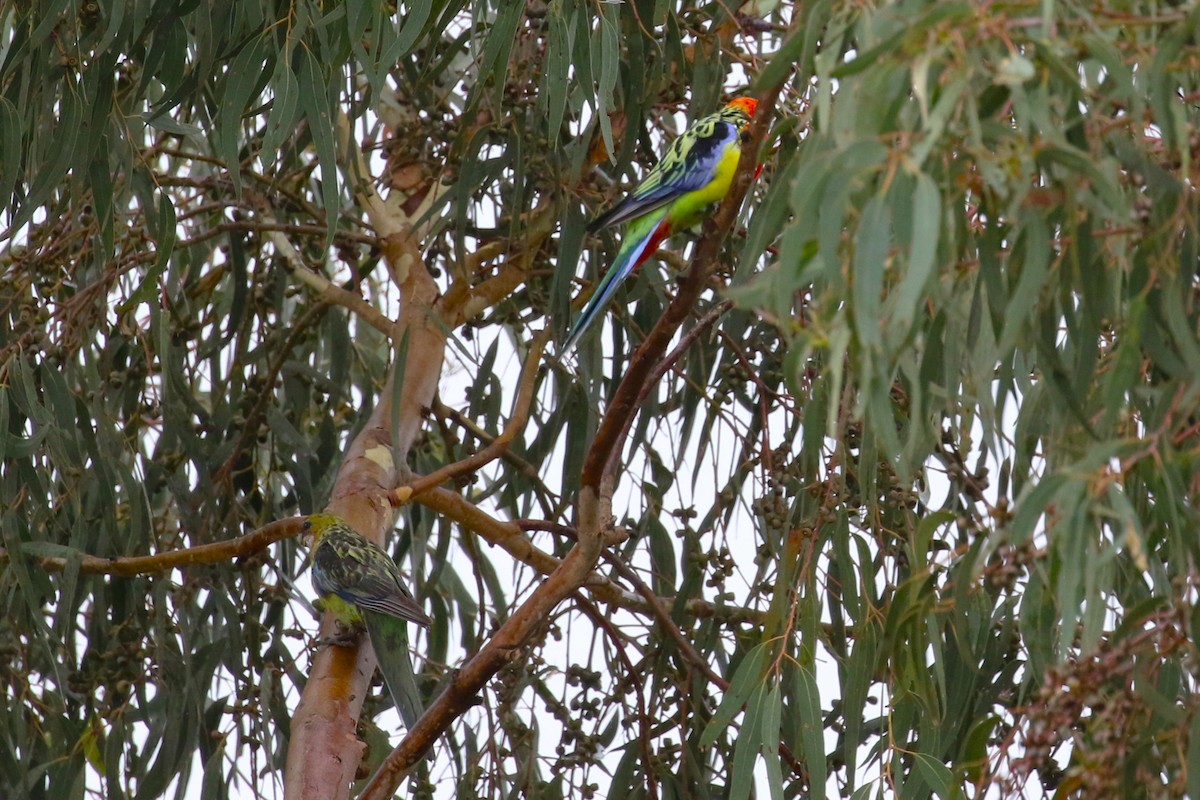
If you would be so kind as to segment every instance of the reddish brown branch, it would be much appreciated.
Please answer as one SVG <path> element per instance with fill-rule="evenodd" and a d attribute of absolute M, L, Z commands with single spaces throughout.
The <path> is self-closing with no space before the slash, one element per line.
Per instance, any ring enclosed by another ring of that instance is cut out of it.
<path fill-rule="evenodd" d="M 105 574 L 124 577 L 164 572 L 173 569 L 196 565 L 221 563 L 258 553 L 274 542 L 298 534 L 303 518 L 296 517 L 275 521 L 235 539 L 149 555 L 117 558 L 106 558 L 88 555 L 82 556 L 79 563 L 79 571 L 84 574 Z M 65 557 L 41 556 L 34 559 L 40 568 L 46 571 L 64 571 L 73 559 Z M 5 548 L 0 548 L 0 564 L 22 556 L 12 554 Z"/>
<path fill-rule="evenodd" d="M 414 501 L 441 515 L 453 520 L 482 538 L 490 544 L 501 547 L 515 559 L 528 565 L 542 574 L 551 574 L 561 563 L 556 557 L 537 548 L 516 524 L 496 519 L 456 493 L 444 488 L 434 487 L 414 497 Z"/>
<path fill-rule="evenodd" d="M 449 686 L 433 702 L 396 748 L 387 757 L 361 796 L 362 800 L 390 800 L 409 769 L 415 765 L 458 717 L 475 703 L 478 694 L 486 684 L 513 656 L 516 650 L 529 643 L 557 605 L 584 584 L 605 545 L 605 538 L 599 524 L 598 499 L 589 503 L 581 496 L 581 523 L 579 540 L 552 574 L 548 576 L 501 627 L 490 641 L 455 674 Z"/>

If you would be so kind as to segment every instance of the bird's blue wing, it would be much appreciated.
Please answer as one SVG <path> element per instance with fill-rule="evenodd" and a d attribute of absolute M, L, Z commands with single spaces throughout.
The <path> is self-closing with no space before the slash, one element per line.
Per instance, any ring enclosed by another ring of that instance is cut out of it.
<path fill-rule="evenodd" d="M 669 203 L 681 195 L 701 189 L 714 179 L 717 167 L 727 147 L 739 141 L 740 131 L 734 124 L 715 114 L 700 120 L 672 143 L 662 160 L 654 167 L 628 196 L 611 208 L 594 219 L 587 227 L 590 232 L 640 216 Z"/>

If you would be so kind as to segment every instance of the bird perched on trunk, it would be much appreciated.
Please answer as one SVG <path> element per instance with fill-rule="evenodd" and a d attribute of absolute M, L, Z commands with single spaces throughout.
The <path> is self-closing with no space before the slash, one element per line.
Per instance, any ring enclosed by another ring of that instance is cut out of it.
<path fill-rule="evenodd" d="M 739 164 L 742 144 L 757 105 L 754 98 L 742 97 L 733 100 L 719 111 L 695 122 L 671 144 L 661 161 L 651 169 L 631 193 L 587 225 L 590 233 L 617 223 L 631 221 L 617 255 L 573 325 L 562 352 L 569 352 L 599 315 L 623 281 L 638 267 L 652 256 L 666 238 L 701 221 L 710 208 L 727 194 Z"/>
<path fill-rule="evenodd" d="M 332 514 L 311 514 L 302 526 L 302 533 L 311 539 L 312 579 L 327 608 L 339 621 L 348 626 L 361 626 L 364 611 L 377 612 L 427 626 L 432 621 L 417 604 L 404 584 L 403 576 L 394 561 L 378 546 L 350 527 L 346 521 Z"/>
<path fill-rule="evenodd" d="M 302 526 L 302 534 L 311 541 L 312 581 L 324 604 L 341 625 L 351 630 L 367 628 L 383 676 L 395 703 L 410 728 L 421 714 L 421 703 L 409 654 L 406 621 L 428 626 L 432 621 L 416 602 L 406 587 L 400 569 L 380 547 L 357 532 L 344 520 L 332 514 L 311 514 Z"/>

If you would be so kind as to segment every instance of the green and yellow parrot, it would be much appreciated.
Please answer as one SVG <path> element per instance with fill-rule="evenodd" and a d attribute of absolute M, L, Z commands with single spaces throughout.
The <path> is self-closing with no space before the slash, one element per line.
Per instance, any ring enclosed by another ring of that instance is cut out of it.
<path fill-rule="evenodd" d="M 302 533 L 311 539 L 312 582 L 327 607 L 346 626 L 362 625 L 364 611 L 373 611 L 427 626 L 432 621 L 417 604 L 404 584 L 402 573 L 392 559 L 377 545 L 360 534 L 341 518 L 327 513 L 309 515 L 302 527 Z"/>
<path fill-rule="evenodd" d="M 325 606 L 343 626 L 367 630 L 386 684 L 405 723 L 411 728 L 421 713 L 421 703 L 408 650 L 407 621 L 427 626 L 432 622 L 416 602 L 406 587 L 400 569 L 380 547 L 360 534 L 341 518 L 327 513 L 309 515 L 302 527 L 302 532 L 311 542 L 312 581 Z"/>
<path fill-rule="evenodd" d="M 569 352 L 599 315 L 623 281 L 638 267 L 652 256 L 665 239 L 698 223 L 710 208 L 727 194 L 740 160 L 742 143 L 757 105 L 754 98 L 740 97 L 733 100 L 718 112 L 698 120 L 673 142 L 660 162 L 652 168 L 630 194 L 593 220 L 588 226 L 590 233 L 619 222 L 631 221 L 613 265 L 606 272 L 569 333 L 563 352 Z"/>

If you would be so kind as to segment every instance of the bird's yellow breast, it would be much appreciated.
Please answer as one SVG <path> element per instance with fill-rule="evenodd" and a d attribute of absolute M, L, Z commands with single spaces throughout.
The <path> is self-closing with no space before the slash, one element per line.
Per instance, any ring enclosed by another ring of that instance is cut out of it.
<path fill-rule="evenodd" d="M 362 613 L 358 607 L 335 594 L 329 594 L 321 598 L 325 610 L 330 612 L 339 621 L 344 625 L 350 627 L 357 627 L 362 625 L 364 621 Z"/>
<path fill-rule="evenodd" d="M 683 194 L 672 204 L 669 214 L 670 222 L 674 231 L 693 226 L 703 218 L 709 206 L 722 200 L 729 190 L 740 160 L 740 143 L 732 142 L 727 144 L 713 172 L 712 180 L 699 189 Z"/>

